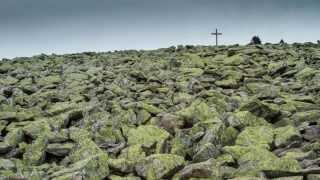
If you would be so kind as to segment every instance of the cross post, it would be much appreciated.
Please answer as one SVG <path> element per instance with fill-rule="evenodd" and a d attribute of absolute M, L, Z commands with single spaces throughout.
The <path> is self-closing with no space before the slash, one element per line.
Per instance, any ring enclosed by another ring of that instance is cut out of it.
<path fill-rule="evenodd" d="M 216 30 L 213 34 L 212 32 L 211 35 L 215 35 L 216 37 L 216 46 L 218 46 L 218 36 L 223 34 L 221 33 L 219 33 L 217 27 Z"/>

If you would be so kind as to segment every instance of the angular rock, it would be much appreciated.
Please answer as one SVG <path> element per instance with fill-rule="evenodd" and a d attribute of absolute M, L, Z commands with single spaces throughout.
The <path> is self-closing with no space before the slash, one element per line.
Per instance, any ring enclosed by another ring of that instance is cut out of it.
<path fill-rule="evenodd" d="M 202 162 L 207 160 L 211 158 L 215 158 L 219 156 L 221 153 L 220 147 L 214 146 L 213 144 L 209 143 L 203 145 L 198 148 L 199 149 L 193 157 L 193 162 Z"/>
<path fill-rule="evenodd" d="M 318 71 L 312 68 L 308 67 L 307 67 L 303 69 L 295 75 L 296 78 L 301 81 L 304 82 L 308 80 L 311 80 L 314 75 L 318 73 Z"/>
<path fill-rule="evenodd" d="M 149 179 L 150 178 L 160 179 L 172 177 L 175 173 L 181 169 L 182 169 L 185 164 L 184 158 L 180 156 L 168 154 L 153 154 L 153 155 L 146 157 L 136 164 L 135 169 L 138 175 Z"/>
<path fill-rule="evenodd" d="M 46 152 L 52 154 L 56 156 L 63 157 L 67 156 L 71 151 L 74 148 L 74 144 L 72 143 L 57 144 L 59 143 L 55 144 L 48 144 L 46 148 Z"/>
<path fill-rule="evenodd" d="M 270 126 L 270 124 L 263 118 L 258 117 L 248 111 L 240 111 L 236 112 L 227 118 L 227 121 L 230 126 L 237 128 L 242 129 L 248 126 L 254 126 L 252 127 L 261 126 Z"/>
<path fill-rule="evenodd" d="M 101 179 L 107 176 L 108 176 L 109 172 L 107 161 L 108 157 L 102 154 L 96 154 L 98 155 L 89 156 L 72 164 L 67 168 L 65 168 L 59 171 L 52 173 L 49 177 L 52 179 L 60 180 L 61 179 L 69 179 L 77 177 L 83 179 L 95 180 L 96 179 Z"/>
<path fill-rule="evenodd" d="M 26 151 L 23 155 L 23 160 L 29 165 L 38 165 L 44 162 L 45 158 L 45 151 L 47 144 L 47 138 L 42 136 L 43 137 L 38 137 L 32 144 L 27 146 Z"/>
<path fill-rule="evenodd" d="M 284 147 L 288 145 L 292 142 L 295 141 L 299 141 L 301 140 L 301 136 L 299 132 L 295 127 L 291 126 L 286 126 L 284 127 L 277 128 L 274 130 L 275 136 L 275 138 L 274 143 L 276 147 Z"/>
<path fill-rule="evenodd" d="M 155 126 L 150 125 L 146 125 L 144 126 L 140 126 L 137 128 L 133 128 L 129 130 L 128 135 L 128 144 L 131 145 L 142 145 L 148 147 L 153 146 L 155 143 L 157 151 L 161 151 L 165 141 L 166 140 L 169 138 L 170 134 L 164 130 L 159 128 Z"/>
<path fill-rule="evenodd" d="M 264 118 L 269 122 L 274 122 L 276 119 L 280 114 L 279 107 L 276 105 L 267 103 L 257 100 L 251 100 L 251 101 L 243 105 L 242 106 L 240 109 L 242 111 L 248 111 L 259 117 L 263 117 Z"/>
<path fill-rule="evenodd" d="M 236 142 L 237 145 L 246 146 L 262 147 L 265 148 L 269 149 L 271 144 L 272 144 L 274 136 L 274 131 L 271 127 L 267 126 L 260 126 L 256 127 L 248 127 L 243 130 L 238 136 Z"/>

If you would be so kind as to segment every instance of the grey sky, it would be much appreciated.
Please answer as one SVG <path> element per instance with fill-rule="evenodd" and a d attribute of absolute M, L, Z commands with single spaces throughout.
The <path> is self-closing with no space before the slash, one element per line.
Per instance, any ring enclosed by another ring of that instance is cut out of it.
<path fill-rule="evenodd" d="M 123 49 L 152 49 L 181 44 L 201 44 L 206 45 L 215 43 L 210 33 L 217 27 L 224 33 L 220 42 L 224 44 L 247 43 L 253 35 L 259 35 L 263 41 L 276 42 L 283 38 L 288 42 L 298 42 L 315 41 L 320 38 L 320 0 L 314 0 L 196 0 L 63 0 L 0 0 L 0 58 L 10 58 L 18 56 L 30 56 L 42 53 L 55 53 L 59 54 L 88 51 L 103 51 Z"/>

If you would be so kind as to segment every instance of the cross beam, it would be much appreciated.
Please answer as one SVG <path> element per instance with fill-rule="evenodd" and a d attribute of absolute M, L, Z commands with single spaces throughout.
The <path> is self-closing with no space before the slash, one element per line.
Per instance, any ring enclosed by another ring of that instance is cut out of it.
<path fill-rule="evenodd" d="M 218 46 L 218 36 L 223 34 L 221 33 L 219 33 L 217 28 L 216 30 L 213 34 L 212 32 L 211 35 L 215 35 L 216 37 L 216 46 Z"/>

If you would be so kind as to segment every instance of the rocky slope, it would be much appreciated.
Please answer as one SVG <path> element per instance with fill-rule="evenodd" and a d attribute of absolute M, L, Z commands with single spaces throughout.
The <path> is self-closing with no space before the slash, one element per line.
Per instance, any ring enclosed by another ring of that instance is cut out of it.
<path fill-rule="evenodd" d="M 228 46 L 219 48 L 202 46 L 182 46 L 150 51 L 124 51 L 101 53 L 89 53 L 62 55 L 42 55 L 29 58 L 18 58 L 0 61 L 0 179 L 12 178 L 19 179 L 129 179 L 255 179 L 286 177 L 290 179 L 319 179 L 320 147 L 320 45 L 307 43 L 290 45 Z"/>

